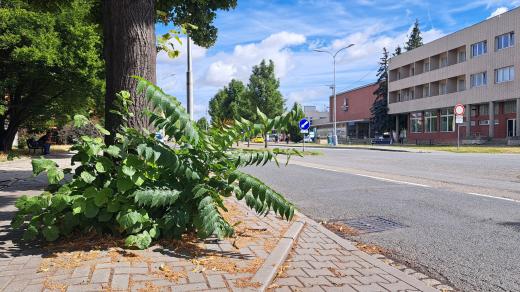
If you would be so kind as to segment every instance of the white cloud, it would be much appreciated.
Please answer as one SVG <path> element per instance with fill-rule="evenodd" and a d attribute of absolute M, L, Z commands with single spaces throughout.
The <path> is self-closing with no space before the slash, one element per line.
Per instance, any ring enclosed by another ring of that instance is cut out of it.
<path fill-rule="evenodd" d="M 498 8 L 494 11 L 492 13 L 487 19 L 497 16 L 506 12 L 509 10 L 507 7 L 500 7 Z"/>
<path fill-rule="evenodd" d="M 303 44 L 306 40 L 304 35 L 284 31 L 271 35 L 258 43 L 252 43 L 244 45 L 236 45 L 232 53 L 222 53 L 217 55 L 218 60 L 210 64 L 202 81 L 208 85 L 217 86 L 222 86 L 229 82 L 233 78 L 246 81 L 251 72 L 252 67 L 260 63 L 262 59 L 271 59 L 275 64 L 275 73 L 278 78 L 282 78 L 293 68 L 292 59 L 292 54 L 289 48 Z"/>

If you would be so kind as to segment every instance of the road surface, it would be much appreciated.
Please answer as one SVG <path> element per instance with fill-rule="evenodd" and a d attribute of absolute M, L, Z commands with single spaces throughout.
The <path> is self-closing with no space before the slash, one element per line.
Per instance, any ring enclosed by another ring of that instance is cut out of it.
<path fill-rule="evenodd" d="M 439 278 L 443 277 L 456 287 L 464 291 L 520 291 L 520 178 L 520 155 L 453 154 L 449 153 L 405 153 L 362 150 L 322 150 L 324 155 L 293 159 L 288 167 L 277 168 L 274 164 L 263 168 L 248 168 L 246 171 L 262 179 L 289 198 L 307 215 L 317 220 L 336 220 L 364 218 L 371 216 L 378 216 L 400 224 L 401 228 L 380 232 L 360 235 L 358 239 L 364 242 L 380 245 L 393 253 L 394 257 L 411 266 Z"/>

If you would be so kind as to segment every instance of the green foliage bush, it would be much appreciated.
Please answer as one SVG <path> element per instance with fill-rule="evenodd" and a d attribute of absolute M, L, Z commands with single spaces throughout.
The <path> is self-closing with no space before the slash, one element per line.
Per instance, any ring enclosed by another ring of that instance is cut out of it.
<path fill-rule="evenodd" d="M 117 144 L 106 146 L 101 137 L 83 136 L 71 149 L 77 151 L 72 158 L 72 164 L 80 164 L 74 169 L 59 169 L 55 162 L 41 158 L 32 161 L 34 175 L 46 172 L 50 186 L 41 195 L 32 197 L 24 196 L 15 202 L 18 211 L 12 222 L 13 227 L 25 229 L 24 240 L 33 240 L 42 236 L 49 242 L 71 234 L 75 231 L 104 233 L 125 236 L 127 247 L 146 248 L 157 238 L 180 238 L 183 233 L 196 232 L 201 239 L 214 235 L 220 238 L 233 235 L 233 227 L 222 217 L 221 212 L 226 212 L 224 197 L 234 196 L 259 213 L 264 215 L 271 210 L 288 221 L 293 217 L 295 207 L 281 195 L 254 177 L 238 170 L 242 166 L 263 165 L 272 160 L 276 161 L 277 152 L 267 150 L 254 153 L 231 149 L 232 145 L 246 133 L 253 137 L 267 126 L 276 129 L 282 129 L 299 113 L 289 112 L 272 119 L 265 118 L 261 126 L 244 119 L 224 128 L 212 128 L 209 134 L 198 128 L 178 101 L 147 81 L 139 78 L 139 90 L 144 91 L 153 108 L 148 114 L 157 130 L 162 130 L 175 141 L 174 145 L 167 145 L 155 139 L 153 134 L 143 134 L 132 128 L 123 127 L 117 135 Z M 123 91 L 119 96 L 119 113 L 124 120 L 129 114 L 127 108 L 131 102 L 129 93 Z M 76 127 L 84 127 L 90 123 L 88 119 L 79 115 L 74 118 Z M 108 131 L 98 125 L 94 125 L 101 135 L 109 135 Z M 71 173 L 72 179 L 63 182 L 66 173 Z"/>

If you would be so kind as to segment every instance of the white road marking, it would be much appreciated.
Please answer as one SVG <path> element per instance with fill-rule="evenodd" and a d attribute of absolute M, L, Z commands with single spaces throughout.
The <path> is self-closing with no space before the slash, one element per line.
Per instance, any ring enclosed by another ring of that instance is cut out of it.
<path fill-rule="evenodd" d="M 317 169 L 328 171 L 343 173 L 351 174 L 352 175 L 370 178 L 383 181 L 391 182 L 399 184 L 403 184 L 421 187 L 430 188 L 431 186 L 415 183 L 397 180 L 390 179 L 386 178 L 368 175 L 356 173 L 352 173 L 335 169 L 320 167 L 316 166 L 304 165 L 296 163 L 295 164 L 302 166 Z"/>
<path fill-rule="evenodd" d="M 471 193 L 471 192 L 469 193 L 465 193 L 467 194 L 475 196 L 485 197 L 490 198 L 503 200 L 508 201 L 519 203 L 520 203 L 520 201 L 518 200 L 507 198 L 495 196 L 483 194 L 475 193 Z"/>

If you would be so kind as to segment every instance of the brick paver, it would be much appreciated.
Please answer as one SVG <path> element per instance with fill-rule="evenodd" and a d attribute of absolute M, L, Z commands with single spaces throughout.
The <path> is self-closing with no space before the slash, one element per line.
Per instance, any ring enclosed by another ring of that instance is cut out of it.
<path fill-rule="evenodd" d="M 308 220 L 301 234 L 288 259 L 275 280 L 268 290 L 277 292 L 288 291 L 436 291 L 413 278 L 360 251 L 356 247 L 317 224 Z"/>

